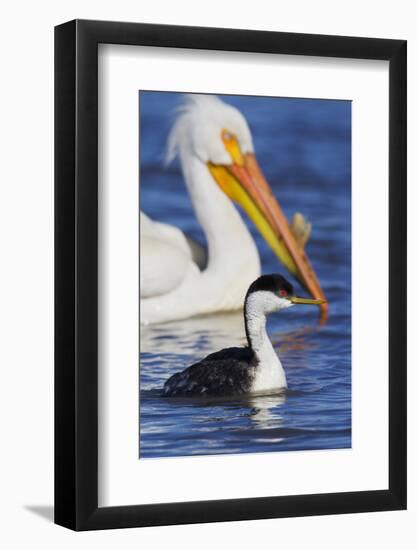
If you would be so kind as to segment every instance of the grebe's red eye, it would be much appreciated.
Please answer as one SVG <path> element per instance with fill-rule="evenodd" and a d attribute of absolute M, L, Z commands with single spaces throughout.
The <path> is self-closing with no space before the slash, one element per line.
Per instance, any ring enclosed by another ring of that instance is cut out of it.
<path fill-rule="evenodd" d="M 287 291 L 286 291 L 282 289 L 280 290 L 279 291 L 279 296 L 283 297 L 287 296 Z"/>

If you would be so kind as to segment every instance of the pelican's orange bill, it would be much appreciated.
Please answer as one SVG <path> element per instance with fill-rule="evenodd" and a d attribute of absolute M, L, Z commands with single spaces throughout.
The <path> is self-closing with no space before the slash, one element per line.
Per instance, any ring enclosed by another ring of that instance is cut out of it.
<path fill-rule="evenodd" d="M 208 167 L 215 180 L 225 193 L 233 200 L 242 206 L 253 221 L 264 238 L 287 269 L 311 295 L 315 299 L 320 300 L 321 318 L 323 324 L 328 318 L 328 304 L 315 272 L 302 246 L 300 246 L 293 234 L 286 217 L 274 196 L 258 164 L 254 155 L 250 153 L 243 155 L 243 162 L 235 162 L 230 165 L 216 165 L 209 162 Z"/>

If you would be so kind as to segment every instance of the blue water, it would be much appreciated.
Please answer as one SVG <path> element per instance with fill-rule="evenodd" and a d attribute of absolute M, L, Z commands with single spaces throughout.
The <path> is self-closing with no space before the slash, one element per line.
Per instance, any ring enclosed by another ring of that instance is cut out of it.
<path fill-rule="evenodd" d="M 168 377 L 222 347 L 245 344 L 242 313 L 222 314 L 142 328 L 140 338 L 140 401 L 139 458 L 211 454 L 346 448 L 351 445 L 351 104 L 347 101 L 221 96 L 226 101 L 236 106 L 249 121 L 258 161 L 275 195 L 289 218 L 296 210 L 301 212 L 314 224 L 307 251 L 330 304 L 330 317 L 326 326 L 318 327 L 316 308 L 293 308 L 270 317 L 267 329 L 286 371 L 289 389 L 284 395 L 220 401 L 184 400 L 161 398 L 159 391 Z M 204 237 L 194 215 L 177 160 L 166 168 L 163 162 L 166 139 L 181 97 L 174 93 L 140 92 L 140 149 L 141 209 L 155 219 L 176 225 L 204 243 Z M 299 293 L 304 293 L 287 274 L 244 214 L 260 252 L 263 273 L 280 272 L 289 278 Z"/>

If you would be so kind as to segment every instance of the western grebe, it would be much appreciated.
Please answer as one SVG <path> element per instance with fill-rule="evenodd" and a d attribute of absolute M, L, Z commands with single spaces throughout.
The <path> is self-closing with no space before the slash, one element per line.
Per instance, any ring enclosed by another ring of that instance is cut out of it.
<path fill-rule="evenodd" d="M 305 251 L 305 246 L 311 231 L 311 226 L 299 212 L 295 214 L 290 224 L 270 188 L 256 160 L 251 133 L 246 119 L 237 109 L 214 96 L 191 94 L 187 98 L 174 124 L 168 142 L 168 159 L 178 156 L 195 212 L 206 238 L 208 248 L 198 247 L 177 227 L 156 221 L 141 213 L 140 234 L 140 264 L 141 324 L 148 324 L 172 321 L 215 312 L 236 310 L 242 308 L 247 288 L 261 273 L 259 253 L 252 237 L 234 203 L 240 205 L 252 220 L 263 237 L 285 267 L 314 298 L 323 299 L 321 320 L 327 318 L 327 305 L 317 277 Z"/>
<path fill-rule="evenodd" d="M 266 330 L 266 316 L 270 313 L 279 311 L 297 304 L 307 304 L 320 305 L 324 301 L 320 299 L 313 299 L 294 296 L 293 287 L 283 276 L 276 274 L 268 274 L 260 277 L 249 286 L 244 303 L 244 312 L 245 328 L 248 345 L 241 348 L 235 347 L 227 348 L 209 355 L 203 360 L 172 376 L 164 383 L 163 396 L 227 396 L 249 394 L 261 394 L 272 393 L 285 389 L 287 385 L 284 369 L 271 343 Z"/>

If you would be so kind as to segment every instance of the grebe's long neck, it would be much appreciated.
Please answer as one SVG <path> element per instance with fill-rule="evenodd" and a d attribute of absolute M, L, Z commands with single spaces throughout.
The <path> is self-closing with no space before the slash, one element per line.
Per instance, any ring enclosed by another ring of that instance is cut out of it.
<path fill-rule="evenodd" d="M 205 163 L 188 151 L 180 154 L 183 173 L 191 198 L 197 218 L 205 233 L 207 240 L 209 255 L 209 261 L 208 270 L 223 271 L 229 266 L 233 266 L 235 275 L 237 268 L 249 267 L 257 277 L 260 271 L 260 261 L 256 246 L 246 226 L 239 213 L 229 198 L 221 191 L 211 175 Z"/>
<path fill-rule="evenodd" d="M 267 333 L 266 326 L 267 317 L 266 317 L 268 294 L 261 291 L 248 296 L 246 299 L 244 308 L 245 328 L 248 344 L 255 354 L 257 361 L 255 384 L 254 391 L 260 391 L 278 389 L 287 387 L 286 376 L 279 358 L 274 349 Z"/>

